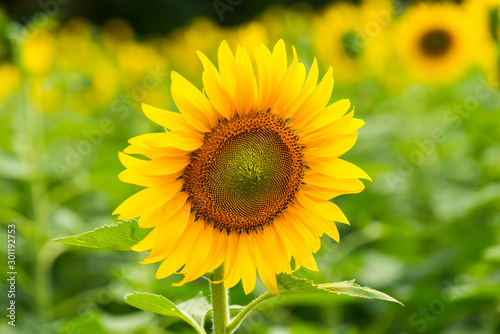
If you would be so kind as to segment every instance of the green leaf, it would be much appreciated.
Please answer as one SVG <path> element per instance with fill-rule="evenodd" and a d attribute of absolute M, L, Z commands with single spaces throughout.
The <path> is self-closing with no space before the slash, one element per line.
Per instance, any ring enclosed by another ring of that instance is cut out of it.
<path fill-rule="evenodd" d="M 163 296 L 149 293 L 135 292 L 125 296 L 125 301 L 126 303 L 139 309 L 167 316 L 177 317 L 183 320 L 190 325 L 200 334 L 206 334 L 203 325 L 204 315 L 208 312 L 202 310 L 209 306 L 205 297 L 201 296 L 201 293 L 193 299 L 183 303 L 177 306 L 169 300 Z M 199 321 L 198 323 L 195 318 Z"/>
<path fill-rule="evenodd" d="M 201 328 L 204 328 L 204 324 L 205 318 L 207 314 L 211 309 L 211 305 L 207 299 L 207 298 L 203 296 L 200 291 L 196 297 L 177 305 L 179 309 L 193 318 L 197 324 L 199 324 Z"/>
<path fill-rule="evenodd" d="M 319 284 L 318 287 L 319 288 L 326 291 L 330 293 L 342 294 L 354 297 L 369 299 L 376 299 L 388 301 L 398 303 L 404 306 L 405 305 L 392 297 L 384 293 L 368 287 L 364 287 L 356 284 L 354 280 L 350 281 L 346 281 L 333 283 Z"/>
<path fill-rule="evenodd" d="M 109 226 L 105 225 L 92 231 L 86 232 L 78 235 L 60 238 L 53 240 L 70 245 L 113 250 L 131 250 L 130 248 L 140 241 L 149 233 L 151 229 L 143 229 L 138 226 L 137 220 L 129 220 L 120 222 L 116 225 Z"/>
<path fill-rule="evenodd" d="M 390 296 L 386 294 L 376 290 L 356 284 L 354 280 L 333 283 L 315 284 L 310 280 L 294 277 L 288 274 L 281 274 L 277 276 L 277 278 L 281 295 L 305 293 L 333 293 L 368 299 L 376 299 L 394 302 L 403 305 L 403 304 Z"/>

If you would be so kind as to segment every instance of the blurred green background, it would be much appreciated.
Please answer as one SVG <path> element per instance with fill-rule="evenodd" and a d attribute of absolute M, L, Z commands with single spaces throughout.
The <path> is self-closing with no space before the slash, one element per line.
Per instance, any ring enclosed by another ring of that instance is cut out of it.
<path fill-rule="evenodd" d="M 123 302 L 124 294 L 134 291 L 152 291 L 179 302 L 196 296 L 200 290 L 208 296 L 208 285 L 201 279 L 178 288 L 170 285 L 181 278 L 154 279 L 157 264 L 139 265 L 145 254 L 84 249 L 52 242 L 54 238 L 81 233 L 115 221 L 110 212 L 139 188 L 121 183 L 116 177 L 122 169 L 117 154 L 132 136 L 161 130 L 140 112 L 141 102 L 176 111 L 169 94 L 170 71 L 175 70 L 201 88 L 201 66 L 194 51 L 200 50 L 214 60 L 221 40 L 226 39 L 233 49 L 238 43 L 250 49 L 262 42 L 270 47 L 280 38 L 297 48 L 299 58 L 308 67 L 317 56 L 323 74 L 332 65 L 336 81 L 332 101 L 348 97 L 356 108 L 357 116 L 365 121 L 356 145 L 344 158 L 362 167 L 374 179 L 361 194 L 335 199 L 351 221 L 351 226 L 340 226 L 340 245 L 324 236 L 317 257 L 319 272 L 300 270 L 294 275 L 313 279 L 318 283 L 354 279 L 360 284 L 381 290 L 402 301 L 405 305 L 335 296 L 309 295 L 279 298 L 259 309 L 237 330 L 241 333 L 398 333 L 500 333 L 500 110 L 498 38 L 499 2 L 494 0 L 467 1 L 439 5 L 384 1 L 335 2 L 313 1 L 308 4 L 291 1 L 88 1 L 51 0 L 4 2 L 0 6 L 0 205 L 2 269 L 7 267 L 7 225 L 16 224 L 16 328 L 7 325 L 7 268 L 2 276 L 0 333 L 190 333 L 193 329 L 178 321 L 134 309 Z M 252 295 L 245 295 L 240 284 L 231 290 L 231 303 L 245 305 L 266 289 L 260 282 Z M 445 31 L 452 43 L 423 44 L 426 32 Z"/>

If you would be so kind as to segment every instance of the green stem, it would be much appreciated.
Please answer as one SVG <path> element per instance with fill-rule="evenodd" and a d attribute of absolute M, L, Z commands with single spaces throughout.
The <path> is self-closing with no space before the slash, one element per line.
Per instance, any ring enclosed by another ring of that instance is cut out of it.
<path fill-rule="evenodd" d="M 212 305 L 213 325 L 213 334 L 226 334 L 226 326 L 229 321 L 228 294 L 222 282 L 217 284 L 210 282 L 211 298 Z M 214 271 L 211 277 L 211 281 L 221 281 L 224 276 L 224 264 L 223 264 Z"/>
<path fill-rule="evenodd" d="M 243 309 L 229 324 L 226 328 L 226 331 L 228 334 L 233 332 L 249 314 L 250 313 L 260 304 L 265 301 L 271 298 L 275 297 L 275 295 L 268 291 L 267 292 L 263 294 L 254 300 Z"/>

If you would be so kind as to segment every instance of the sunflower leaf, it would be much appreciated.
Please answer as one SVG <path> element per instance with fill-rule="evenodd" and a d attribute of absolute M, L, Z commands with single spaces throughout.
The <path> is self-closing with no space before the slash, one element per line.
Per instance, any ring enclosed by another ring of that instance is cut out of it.
<path fill-rule="evenodd" d="M 376 290 L 356 284 L 354 280 L 333 283 L 315 284 L 310 280 L 294 277 L 288 274 L 281 274 L 277 276 L 277 278 L 281 295 L 305 293 L 333 293 L 368 299 L 376 299 L 394 302 L 403 305 L 403 304 L 392 297 L 386 294 Z"/>
<path fill-rule="evenodd" d="M 73 236 L 59 238 L 53 240 L 70 245 L 113 250 L 131 250 L 130 248 L 144 238 L 150 231 L 150 229 L 143 229 L 138 226 L 137 220 L 128 220 L 117 223 L 119 224 L 109 226 L 105 225 L 94 230 Z"/>
<path fill-rule="evenodd" d="M 135 292 L 125 296 L 125 302 L 130 305 L 139 309 L 167 316 L 176 317 L 181 319 L 193 327 L 197 333 L 202 334 L 206 333 L 203 327 L 203 320 L 206 313 L 205 308 L 209 306 L 208 302 L 205 297 L 201 296 L 201 293 L 196 297 L 177 306 L 165 297 L 160 295 L 149 293 L 139 292 Z M 200 323 L 195 320 L 196 318 Z"/>
<path fill-rule="evenodd" d="M 202 329 L 204 326 L 205 317 L 212 308 L 207 298 L 202 295 L 201 290 L 197 296 L 182 303 L 177 305 L 180 310 L 189 315 L 195 320 L 197 324 L 199 324 Z"/>

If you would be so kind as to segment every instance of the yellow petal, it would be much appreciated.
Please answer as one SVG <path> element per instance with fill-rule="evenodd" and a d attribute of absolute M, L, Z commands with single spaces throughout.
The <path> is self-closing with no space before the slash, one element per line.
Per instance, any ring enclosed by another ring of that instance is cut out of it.
<path fill-rule="evenodd" d="M 314 235 L 305 225 L 300 218 L 300 216 L 292 214 L 291 210 L 288 210 L 283 213 L 283 218 L 288 221 L 287 229 L 293 234 L 300 237 L 307 245 L 310 251 L 314 253 L 318 251 L 321 245 L 318 235 Z"/>
<path fill-rule="evenodd" d="M 275 229 L 271 227 L 265 227 L 262 232 L 262 234 L 259 230 L 258 236 L 260 237 L 260 241 L 262 248 L 267 250 L 272 260 L 275 264 L 274 268 L 276 273 L 280 273 L 283 272 L 287 273 L 291 273 L 290 259 L 287 252 L 286 248 L 282 240 L 278 236 Z"/>
<path fill-rule="evenodd" d="M 167 223 L 159 225 L 159 235 L 148 257 L 140 263 L 153 263 L 164 259 L 175 251 L 178 247 L 182 237 L 186 231 L 188 227 L 193 225 L 194 221 L 194 216 L 189 213 L 190 206 L 189 205 L 187 211 L 185 206 L 173 215 L 168 221 Z"/>
<path fill-rule="evenodd" d="M 207 98 L 193 85 L 187 80 L 175 71 L 172 71 L 171 78 L 172 76 L 171 94 L 175 104 L 184 117 L 187 123 L 191 125 L 203 133 L 208 132 L 212 129 L 217 119 L 214 117 L 211 105 Z"/>
<path fill-rule="evenodd" d="M 278 75 L 280 77 L 286 72 L 287 66 L 287 56 L 285 43 L 284 43 L 283 39 L 280 39 L 275 45 L 273 49 L 274 66 L 273 67 L 277 69 Z"/>
<path fill-rule="evenodd" d="M 217 80 L 215 76 L 209 72 L 205 71 L 202 76 L 205 91 L 214 109 L 223 117 L 227 119 L 231 119 L 235 115 L 236 111 L 233 101 L 228 92 L 224 88 L 221 83 Z"/>
<path fill-rule="evenodd" d="M 195 250 L 194 247 L 204 228 L 204 224 L 199 222 L 195 222 L 185 230 L 178 244 L 178 248 L 170 255 L 166 258 L 160 266 L 155 277 L 159 279 L 167 277 L 171 275 L 180 269 L 187 261 Z"/>
<path fill-rule="evenodd" d="M 234 265 L 237 261 L 238 248 L 239 238 L 239 232 L 238 232 L 233 231 L 229 233 L 226 252 L 225 259 L 225 275 L 224 279 L 226 279 L 229 275 Z"/>
<path fill-rule="evenodd" d="M 178 286 L 196 279 L 203 275 L 207 271 L 204 271 L 203 266 L 206 263 L 210 253 L 209 253 L 212 248 L 213 232 L 213 226 L 207 225 L 201 234 L 195 245 L 193 247 L 193 251 L 190 258 L 187 261 L 185 266 L 182 270 L 182 274 L 185 274 L 184 279 L 180 282 L 172 285 Z M 198 223 L 202 223 L 201 219 Z"/>
<path fill-rule="evenodd" d="M 215 251 L 211 252 L 212 256 L 212 260 L 207 262 L 208 265 L 206 271 L 210 271 L 214 270 L 220 266 L 224 262 L 227 243 L 228 241 L 228 236 L 226 230 L 219 231 L 218 229 L 214 229 L 214 233 L 218 235 Z M 215 241 L 216 236 L 214 236 Z"/>
<path fill-rule="evenodd" d="M 220 45 L 218 51 L 218 61 L 219 71 L 221 79 L 222 85 L 229 94 L 233 102 L 235 102 L 236 94 L 236 85 L 237 80 L 236 73 L 236 62 L 232 53 L 225 39 Z"/>
<path fill-rule="evenodd" d="M 290 114 L 290 107 L 293 101 L 302 88 L 304 81 L 306 77 L 306 72 L 305 68 L 303 64 L 298 62 L 297 57 L 294 50 L 294 58 L 290 66 L 282 77 L 277 90 L 278 98 L 273 107 L 281 118 L 284 119 L 288 118 Z"/>
<path fill-rule="evenodd" d="M 345 132 L 346 128 L 352 120 L 354 113 L 352 112 L 347 115 L 330 123 L 326 124 L 320 128 L 318 128 L 312 131 L 306 132 L 307 127 L 299 130 L 299 135 L 302 134 L 301 139 L 302 141 L 307 143 L 308 146 L 327 145 L 326 143 L 331 143 L 334 136 Z"/>
<path fill-rule="evenodd" d="M 227 234 L 224 236 L 218 228 L 212 228 L 212 243 L 210 247 L 207 259 L 199 268 L 200 272 L 206 273 L 213 270 L 217 268 L 222 264 L 224 257 L 225 246 L 227 242 Z"/>
<path fill-rule="evenodd" d="M 178 157 L 187 155 L 191 153 L 191 151 L 182 150 L 178 148 L 172 147 L 153 147 L 145 143 L 141 146 L 135 145 L 130 145 L 126 147 L 123 151 L 123 153 L 132 154 L 139 154 L 144 156 L 150 159 L 154 159 L 169 156 L 174 157 Z"/>
<path fill-rule="evenodd" d="M 140 154 L 152 159 L 167 156 L 179 156 L 187 154 L 201 146 L 203 138 L 200 132 L 195 130 L 189 133 L 183 132 L 154 133 L 146 134 L 134 137 L 129 140 L 130 145 L 124 151 L 124 153 L 133 154 Z M 155 147 L 148 142 L 150 140 L 155 142 L 159 140 L 160 144 Z"/>
<path fill-rule="evenodd" d="M 164 148 L 171 147 L 175 148 L 189 152 L 193 151 L 197 149 L 203 145 L 203 141 L 202 137 L 193 137 L 189 135 L 191 134 L 180 132 L 165 132 L 161 133 L 154 133 L 146 134 L 139 136 L 135 137 L 128 141 L 132 144 L 135 144 L 135 140 L 139 141 L 143 141 L 147 145 L 157 148 Z"/>
<path fill-rule="evenodd" d="M 275 95 L 276 87 L 279 81 L 277 70 L 272 68 L 273 57 L 267 46 L 262 45 L 254 49 L 254 56 L 256 64 L 258 76 L 258 93 L 256 101 L 255 112 L 261 112 L 269 109 L 271 103 L 270 98 Z"/>
<path fill-rule="evenodd" d="M 240 280 L 241 276 L 238 262 L 236 262 L 228 273 L 227 277 L 224 278 L 224 287 L 227 289 L 234 287 Z"/>
<path fill-rule="evenodd" d="M 319 216 L 308 210 L 298 203 L 294 203 L 293 205 L 289 205 L 288 209 L 296 215 L 304 225 L 307 225 L 310 229 L 315 230 L 319 230 L 321 234 L 316 234 L 319 235 L 325 233 L 333 239 L 339 243 L 339 233 L 337 228 L 333 220 L 329 220 Z"/>
<path fill-rule="evenodd" d="M 363 126 L 364 126 L 365 122 L 363 120 L 355 118 L 353 118 L 349 124 L 343 129 L 341 133 L 351 133 L 356 131 Z"/>
<path fill-rule="evenodd" d="M 151 231 L 148 234 L 145 238 L 135 245 L 131 247 L 131 250 L 138 252 L 143 252 L 152 249 L 157 238 L 159 234 L 159 229 L 156 228 Z"/>
<path fill-rule="evenodd" d="M 303 184 L 300 187 L 300 191 L 302 191 L 310 197 L 313 197 L 318 199 L 327 200 L 327 201 L 341 195 L 345 195 L 345 192 L 340 191 L 328 190 L 324 188 L 309 185 Z"/>
<path fill-rule="evenodd" d="M 133 195 L 123 202 L 112 214 L 121 214 L 117 219 L 123 220 L 135 218 L 147 212 L 155 209 L 167 202 L 182 189 L 184 181 L 178 180 L 171 182 L 161 183 L 157 186 L 155 186 L 144 189 Z"/>
<path fill-rule="evenodd" d="M 206 72 L 214 76 L 216 80 L 216 81 L 221 82 L 221 78 L 219 73 L 217 69 L 213 63 L 201 52 L 197 50 L 197 54 L 201 61 L 204 68 L 204 72 Z"/>
<path fill-rule="evenodd" d="M 293 112 L 293 115 L 289 122 L 294 128 L 300 128 L 304 126 L 319 113 L 324 109 L 330 99 L 334 83 L 333 78 L 332 69 L 331 66 L 321 81 L 311 94 L 306 98 L 303 104 L 298 107 L 296 112 Z"/>
<path fill-rule="evenodd" d="M 256 81 L 251 61 L 249 56 L 247 50 L 238 46 L 236 52 L 236 60 L 235 58 L 237 74 L 235 97 L 236 112 L 241 115 L 246 115 L 254 108 L 257 91 Z"/>
<path fill-rule="evenodd" d="M 304 240 L 298 235 L 290 231 L 289 225 L 294 223 L 293 222 L 285 221 L 285 219 L 276 219 L 274 222 L 274 226 L 279 236 L 285 245 L 287 249 L 291 254 L 294 258 L 297 263 L 311 270 L 316 271 L 318 270 L 313 256 L 312 256 L 311 252 L 304 247 Z"/>
<path fill-rule="evenodd" d="M 255 261 L 259 275 L 262 281 L 269 290 L 275 295 L 280 296 L 278 285 L 277 286 L 276 271 L 275 273 L 276 268 L 268 258 L 268 253 L 269 249 L 263 247 L 264 243 L 262 235 L 258 235 L 252 242 L 254 250 Z M 260 231 L 256 234 L 262 234 Z"/>
<path fill-rule="evenodd" d="M 296 198 L 299 204 L 305 209 L 312 212 L 314 214 L 329 220 L 332 220 L 347 224 L 349 223 L 346 217 L 338 206 L 333 203 L 329 201 L 323 200 L 316 200 L 308 196 L 302 192 L 298 192 L 295 198 Z"/>
<path fill-rule="evenodd" d="M 205 92 L 209 100 L 213 107 L 222 118 L 231 119 L 235 113 L 235 107 L 232 98 L 223 86 L 220 74 L 217 69 L 209 59 L 201 52 L 197 51 L 199 57 L 203 65 L 204 69 L 202 76 L 203 83 Z"/>
<path fill-rule="evenodd" d="M 178 173 L 165 176 L 149 176 L 140 174 L 131 169 L 127 169 L 123 171 L 118 175 L 119 180 L 126 183 L 133 184 L 145 187 L 149 187 L 168 180 L 173 181 L 182 175 L 182 173 Z"/>
<path fill-rule="evenodd" d="M 289 109 L 287 115 L 292 116 L 298 111 L 309 96 L 313 93 L 316 88 L 318 77 L 318 66 L 316 58 L 315 58 L 312 64 L 308 75 L 302 88 L 295 98 L 293 98 L 289 104 Z M 296 130 L 300 130 L 303 128 L 299 128 Z"/>
<path fill-rule="evenodd" d="M 142 103 L 142 109 L 145 115 L 152 121 L 161 126 L 167 129 L 175 131 L 184 131 L 194 129 L 186 123 L 183 117 L 180 113 L 169 111 L 158 108 Z"/>
<path fill-rule="evenodd" d="M 319 72 L 318 64 L 316 58 L 314 58 L 313 62 L 309 70 L 307 77 L 300 94 L 301 96 L 297 98 L 294 102 L 301 105 L 306 98 L 312 93 L 317 84 Z"/>
<path fill-rule="evenodd" d="M 184 191 L 177 194 L 169 201 L 157 209 L 147 214 L 141 216 L 138 223 L 141 228 L 148 228 L 160 225 L 167 222 L 180 210 L 185 206 L 188 198 L 187 192 Z"/>
<path fill-rule="evenodd" d="M 126 167 L 131 169 L 140 174 L 149 175 L 153 176 L 156 175 L 178 175 L 177 173 L 181 172 L 188 165 L 190 161 L 190 156 L 182 156 L 180 157 L 166 157 L 155 159 L 148 161 L 144 164 L 136 161 L 135 160 L 133 164 L 129 163 L 130 159 L 128 159 L 127 165 L 121 161 Z M 123 156 L 127 156 L 124 153 Z"/>
<path fill-rule="evenodd" d="M 313 147 L 308 147 L 306 146 L 303 150 L 305 156 L 305 160 L 309 160 L 314 161 L 315 157 L 323 157 L 334 158 L 338 157 L 342 155 L 353 147 L 357 139 L 358 135 L 356 132 L 352 134 L 345 134 L 334 136 L 331 141 L 334 144 L 330 145 L 325 145 Z"/>
<path fill-rule="evenodd" d="M 136 171 L 140 171 L 145 169 L 148 164 L 149 161 L 133 157 L 127 154 L 121 153 L 123 152 L 118 152 L 118 155 L 119 159 L 123 166 L 129 169 Z"/>
<path fill-rule="evenodd" d="M 238 250 L 238 259 L 241 276 L 242 284 L 246 295 L 253 291 L 256 283 L 256 272 L 255 261 L 252 253 L 254 250 L 253 243 L 250 239 L 254 237 L 255 232 L 250 232 L 250 235 L 244 232 L 240 236 Z"/>
<path fill-rule="evenodd" d="M 311 169 L 316 172 L 324 174 L 330 176 L 340 178 L 363 178 L 372 181 L 372 180 L 362 169 L 355 165 L 349 162 L 339 158 L 335 158 L 337 159 L 332 160 L 327 163 L 319 163 L 310 165 Z"/>
<path fill-rule="evenodd" d="M 345 114 L 349 110 L 350 106 L 350 102 L 348 99 L 344 99 L 335 102 L 326 107 L 321 113 L 303 128 L 300 128 L 300 130 L 306 133 L 313 132 L 314 134 L 314 130 L 321 128 L 337 120 Z"/>
<path fill-rule="evenodd" d="M 328 190 L 341 191 L 347 193 L 358 193 L 362 191 L 365 187 L 363 183 L 359 179 L 353 178 L 337 178 L 318 173 L 309 172 L 310 170 L 306 170 L 303 180 L 304 183 L 310 185 L 323 188 Z"/>

